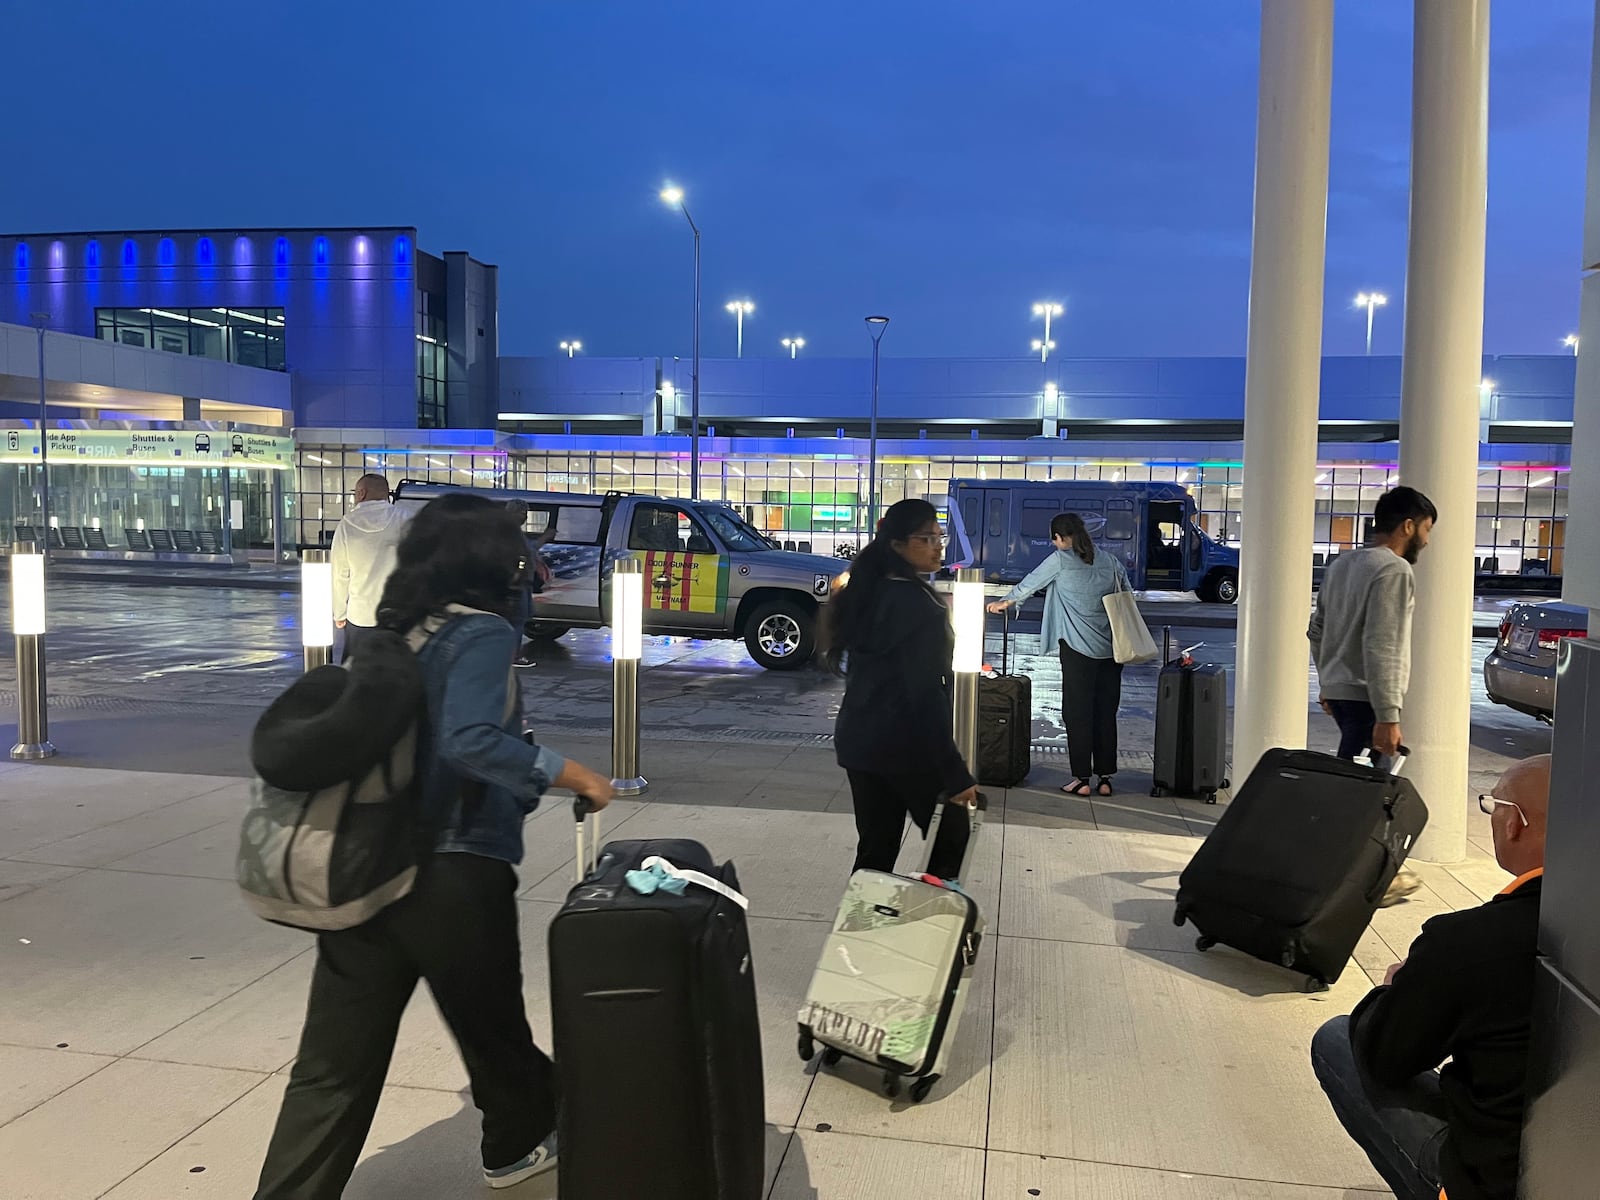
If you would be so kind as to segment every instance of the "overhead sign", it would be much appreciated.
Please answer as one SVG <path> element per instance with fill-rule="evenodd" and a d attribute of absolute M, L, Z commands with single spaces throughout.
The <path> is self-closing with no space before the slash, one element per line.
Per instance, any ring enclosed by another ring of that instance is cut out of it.
<path fill-rule="evenodd" d="M 52 463 L 78 462 L 111 465 L 200 465 L 228 461 L 232 466 L 289 469 L 294 461 L 293 437 L 236 432 L 173 430 L 71 429 L 49 429 L 49 457 Z M 36 429 L 7 429 L 0 463 L 28 463 L 37 461 L 40 453 L 39 435 Z"/>

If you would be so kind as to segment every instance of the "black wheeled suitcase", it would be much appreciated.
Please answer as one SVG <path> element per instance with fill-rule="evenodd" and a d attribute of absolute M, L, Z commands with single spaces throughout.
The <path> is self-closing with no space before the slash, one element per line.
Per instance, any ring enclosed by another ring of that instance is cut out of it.
<path fill-rule="evenodd" d="M 1159 797 L 1170 793 L 1215 803 L 1218 791 L 1227 787 L 1227 692 L 1225 667 L 1193 664 L 1186 650 L 1175 660 L 1169 660 L 1158 675 L 1158 682 L 1152 795 Z"/>
<path fill-rule="evenodd" d="M 998 676 L 980 675 L 978 682 L 977 779 L 982 786 L 1013 788 L 1025 779 L 1031 768 L 1032 714 L 1032 685 L 1029 676 L 1009 674 L 1010 627 L 1008 609 L 1003 632 L 1002 669 Z"/>
<path fill-rule="evenodd" d="M 562 1200 L 617 1200 L 629 1196 L 661 1200 L 760 1200 L 764 1184 L 765 1114 L 760 1029 L 744 904 L 732 864 L 716 865 L 703 845 L 687 840 L 616 841 L 607 845 L 589 871 L 583 871 L 584 820 L 578 818 L 579 880 L 550 926 L 548 940 L 555 1055 L 561 1089 L 558 1185 Z M 663 888 L 641 895 L 626 880 L 633 870 L 684 878 L 681 895 Z"/>
<path fill-rule="evenodd" d="M 1266 752 L 1180 877 L 1174 920 L 1180 927 L 1187 919 L 1198 931 L 1201 951 L 1220 943 L 1308 976 L 1309 987 L 1316 991 L 1338 979 L 1383 897 L 1428 820 L 1426 807 L 1413 785 L 1398 775 L 1405 751 L 1389 771 L 1313 752 L 1276 749 Z"/>

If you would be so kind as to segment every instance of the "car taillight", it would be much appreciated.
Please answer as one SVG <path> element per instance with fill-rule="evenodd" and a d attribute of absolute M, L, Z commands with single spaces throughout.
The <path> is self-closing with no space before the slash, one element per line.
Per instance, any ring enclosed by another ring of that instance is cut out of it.
<path fill-rule="evenodd" d="M 1498 640 L 1504 644 L 1512 627 L 1512 620 L 1508 617 L 1501 621 L 1498 633 Z"/>
<path fill-rule="evenodd" d="M 1563 639 L 1570 638 L 1587 638 L 1587 629 L 1541 629 L 1538 634 L 1537 640 L 1539 648 L 1546 650 L 1557 650 Z"/>

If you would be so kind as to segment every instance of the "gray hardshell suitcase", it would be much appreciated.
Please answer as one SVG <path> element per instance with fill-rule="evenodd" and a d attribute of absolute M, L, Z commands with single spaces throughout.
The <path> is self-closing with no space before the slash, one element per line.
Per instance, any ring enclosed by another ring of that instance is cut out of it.
<path fill-rule="evenodd" d="M 1158 684 L 1152 795 L 1158 797 L 1170 794 L 1203 799 L 1206 803 L 1216 803 L 1218 791 L 1229 787 L 1227 745 L 1227 683 L 1225 667 L 1194 664 L 1189 657 L 1193 647 L 1168 660 L 1158 677 Z"/>
<path fill-rule="evenodd" d="M 862 869 L 852 875 L 799 1016 L 799 1055 L 809 1062 L 821 1045 L 824 1065 L 833 1066 L 845 1056 L 882 1069 L 887 1095 L 898 1096 L 902 1080 L 911 1079 L 911 1100 L 921 1102 L 945 1072 L 953 1033 L 959 1026 L 985 926 L 973 899 L 926 874 L 906 875 Z M 978 806 L 965 812 L 973 827 L 961 869 L 964 878 L 982 825 L 984 802 L 981 792 Z M 926 840 L 930 855 L 940 821 L 949 805 L 938 804 Z"/>

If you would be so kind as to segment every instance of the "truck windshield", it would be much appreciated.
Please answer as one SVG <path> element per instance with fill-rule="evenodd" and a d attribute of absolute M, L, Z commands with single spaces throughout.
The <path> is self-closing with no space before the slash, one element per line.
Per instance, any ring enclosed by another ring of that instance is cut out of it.
<path fill-rule="evenodd" d="M 725 507 L 708 505 L 700 509 L 701 514 L 713 528 L 730 551 L 739 552 L 765 551 L 773 549 L 772 544 L 731 510 Z"/>

